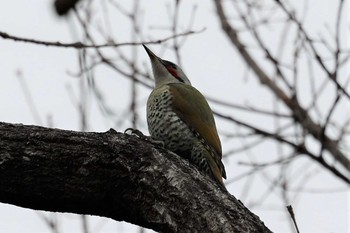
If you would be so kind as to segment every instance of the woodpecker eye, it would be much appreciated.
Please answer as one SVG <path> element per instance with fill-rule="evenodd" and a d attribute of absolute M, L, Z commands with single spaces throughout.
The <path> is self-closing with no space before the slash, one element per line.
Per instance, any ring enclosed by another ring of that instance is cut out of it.
<path fill-rule="evenodd" d="M 185 83 L 185 82 L 179 75 L 177 69 L 178 71 L 178 67 L 173 63 L 169 61 L 165 60 L 163 60 L 163 64 L 169 72 L 170 73 L 171 73 L 173 77 L 174 77 L 181 82 Z"/>
<path fill-rule="evenodd" d="M 170 67 L 176 70 L 177 70 L 177 66 L 173 63 L 169 61 L 165 60 L 163 60 L 163 63 L 167 68 Z"/>

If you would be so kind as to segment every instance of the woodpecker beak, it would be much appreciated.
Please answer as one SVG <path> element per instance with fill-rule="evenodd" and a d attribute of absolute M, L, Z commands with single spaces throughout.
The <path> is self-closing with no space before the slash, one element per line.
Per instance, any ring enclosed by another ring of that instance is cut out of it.
<path fill-rule="evenodd" d="M 161 59 L 154 54 L 150 49 L 143 44 L 142 44 L 144 48 L 149 56 L 151 60 L 152 61 L 157 60 L 162 61 L 162 59 Z"/>

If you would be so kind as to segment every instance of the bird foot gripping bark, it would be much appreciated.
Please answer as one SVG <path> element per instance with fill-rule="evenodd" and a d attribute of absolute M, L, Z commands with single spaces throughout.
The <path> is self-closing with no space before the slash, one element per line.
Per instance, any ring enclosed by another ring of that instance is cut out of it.
<path fill-rule="evenodd" d="M 140 130 L 131 128 L 127 128 L 124 132 L 125 134 L 129 134 L 130 131 L 130 135 L 132 135 L 136 136 L 141 139 L 145 141 L 150 142 L 150 143 L 160 147 L 164 147 L 165 146 L 163 141 L 153 139 L 151 136 L 147 136 L 143 134 Z"/>

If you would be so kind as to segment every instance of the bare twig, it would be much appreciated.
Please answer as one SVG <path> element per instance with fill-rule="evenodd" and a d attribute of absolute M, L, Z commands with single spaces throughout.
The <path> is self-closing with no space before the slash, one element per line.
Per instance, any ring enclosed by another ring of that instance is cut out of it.
<path fill-rule="evenodd" d="M 59 226 L 57 218 L 57 214 L 55 213 L 50 213 L 36 212 L 37 214 L 45 223 L 50 229 L 53 233 L 59 233 Z M 52 217 L 49 217 L 50 216 Z"/>
<path fill-rule="evenodd" d="M 347 157 L 338 147 L 337 142 L 328 137 L 322 135 L 322 127 L 316 123 L 314 121 L 310 116 L 307 110 L 300 105 L 296 96 L 286 94 L 268 75 L 256 61 L 248 51 L 246 47 L 239 38 L 237 30 L 229 23 L 222 6 L 222 0 L 214 1 L 221 24 L 224 31 L 233 44 L 238 50 L 243 58 L 249 66 L 255 73 L 260 82 L 271 90 L 273 94 L 287 106 L 292 112 L 295 120 L 300 123 L 301 127 L 321 143 L 324 143 L 325 149 L 329 151 L 336 161 L 338 161 L 348 173 L 350 170 L 350 161 Z M 318 158 L 320 163 L 331 169 L 334 173 L 341 174 L 335 167 L 331 166 L 324 161 L 322 157 L 315 156 L 311 154 L 306 153 L 312 158 L 317 160 Z M 350 181 L 346 175 L 340 175 L 345 182 L 350 183 Z M 250 127 L 252 125 L 244 124 L 245 127 Z M 277 136 L 276 140 L 281 140 L 281 138 Z M 273 137 L 278 135 L 269 135 Z M 281 141 L 288 141 L 284 139 Z M 292 142 L 287 142 L 292 144 Z"/>
<path fill-rule="evenodd" d="M 291 21 L 292 21 L 296 24 L 300 31 L 303 35 L 307 42 L 316 60 L 320 66 L 325 72 L 329 78 L 344 95 L 350 100 L 350 95 L 344 88 L 336 79 L 336 72 L 331 72 L 324 62 L 321 56 L 317 51 L 314 45 L 313 41 L 306 31 L 301 23 L 291 11 L 289 11 L 283 2 L 279 0 L 275 0 L 275 1 L 287 15 Z M 343 2 L 343 0 L 341 0 L 340 5 L 340 7 L 342 6 Z M 338 15 L 342 12 L 340 8 Z M 339 21 L 337 20 L 337 21 L 339 25 Z"/>
<path fill-rule="evenodd" d="M 206 99 L 210 101 L 211 102 L 224 106 L 229 107 L 240 110 L 250 112 L 259 114 L 272 116 L 282 118 L 290 118 L 293 117 L 289 114 L 285 114 L 280 112 L 271 111 L 257 108 L 258 107 L 248 106 L 250 105 L 244 106 L 230 102 L 226 102 L 222 100 L 218 100 L 211 97 L 206 96 Z"/>
<path fill-rule="evenodd" d="M 326 162 L 323 157 L 315 155 L 305 147 L 304 143 L 298 144 L 292 142 L 286 139 L 277 133 L 271 133 L 253 126 L 251 124 L 245 123 L 230 116 L 226 116 L 217 112 L 215 112 L 216 115 L 224 119 L 226 119 L 251 130 L 256 134 L 284 143 L 294 148 L 295 152 L 300 154 L 304 154 L 308 156 L 314 160 L 319 163 L 334 174 L 334 175 L 338 177 L 345 182 L 345 183 L 350 184 L 350 178 L 346 175 L 341 173 L 338 169 L 331 165 Z"/>
<path fill-rule="evenodd" d="M 40 115 L 37 107 L 33 98 L 29 87 L 28 86 L 21 70 L 17 70 L 16 74 L 21 86 L 23 93 L 29 109 L 34 120 L 36 124 L 41 125 L 42 125 L 43 122 Z"/>
<path fill-rule="evenodd" d="M 45 41 L 14 36 L 7 33 L 3 32 L 0 31 L 0 35 L 3 39 L 7 39 L 15 41 L 30 43 L 40 45 L 58 47 L 69 48 L 82 49 L 95 48 L 93 49 L 102 48 L 112 47 L 129 46 L 133 46 L 145 44 L 160 44 L 166 41 L 179 37 L 187 36 L 203 32 L 206 29 L 200 29 L 202 30 L 194 31 L 189 31 L 166 37 L 162 39 L 146 41 L 142 42 L 135 42 L 113 43 L 109 43 L 98 45 L 92 45 L 86 44 L 82 42 L 75 42 L 71 43 L 55 42 Z"/>
<path fill-rule="evenodd" d="M 286 207 L 288 211 L 288 212 L 290 215 L 292 219 L 294 225 L 296 229 L 297 233 L 301 233 L 300 232 L 298 228 L 295 216 L 293 209 L 291 205 L 290 205 Z"/>

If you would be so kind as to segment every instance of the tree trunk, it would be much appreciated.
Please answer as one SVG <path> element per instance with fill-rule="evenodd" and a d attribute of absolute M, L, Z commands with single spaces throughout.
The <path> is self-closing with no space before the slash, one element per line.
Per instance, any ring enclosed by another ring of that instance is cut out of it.
<path fill-rule="evenodd" d="M 221 190 L 218 185 L 202 175 L 186 161 L 174 154 L 162 148 L 158 148 L 151 144 L 136 137 L 119 133 L 113 130 L 103 133 L 86 133 L 16 124 L 0 123 L 0 201 L 24 207 L 49 211 L 97 215 L 111 218 L 120 221 L 125 221 L 162 232 L 270 232 L 259 219 L 230 194 Z"/>

